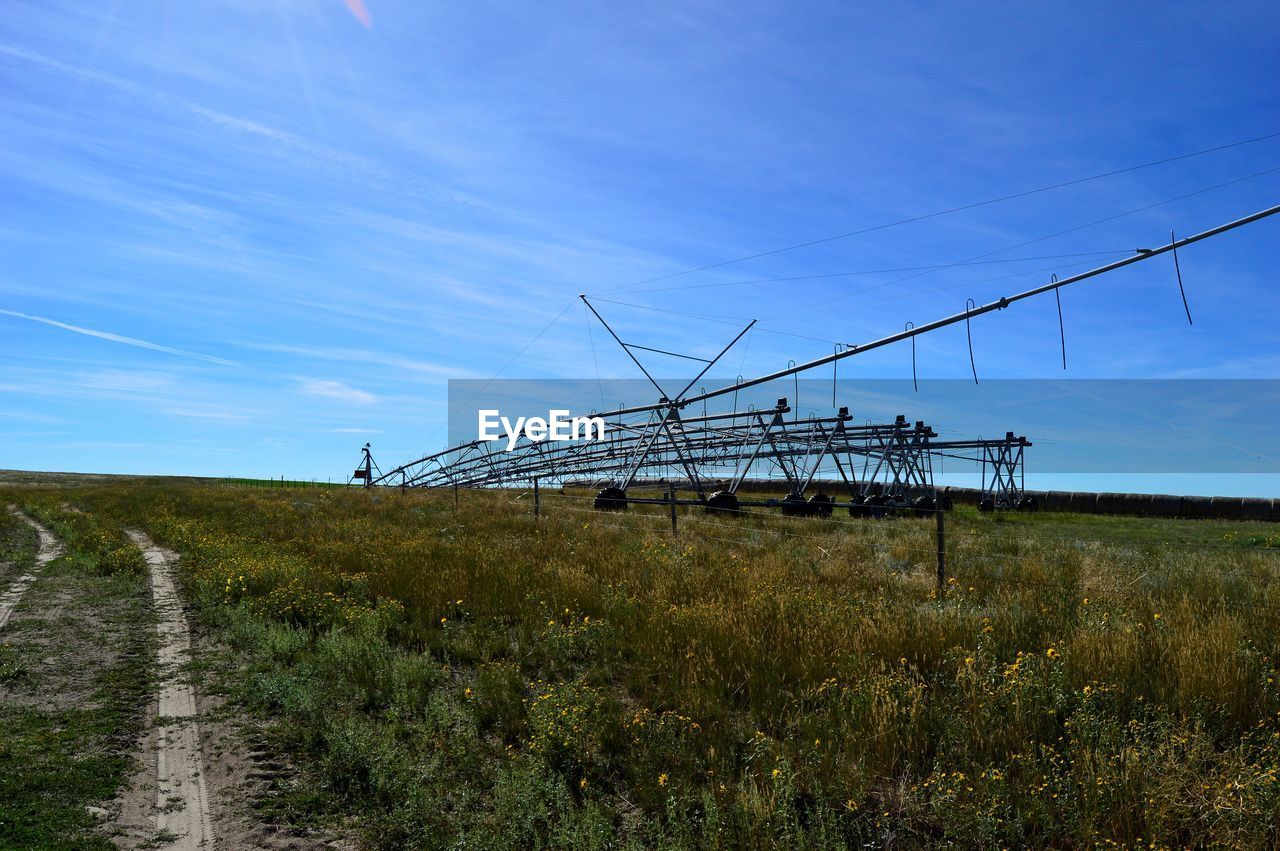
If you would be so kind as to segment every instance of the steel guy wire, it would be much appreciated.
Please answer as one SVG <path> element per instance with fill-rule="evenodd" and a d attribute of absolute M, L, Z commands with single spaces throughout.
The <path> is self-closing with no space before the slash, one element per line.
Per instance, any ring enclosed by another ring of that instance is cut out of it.
<path fill-rule="evenodd" d="M 1271 168 L 1199 189 L 1099 219 L 968 258 L 964 262 L 970 262 L 988 258 L 1001 253 L 1052 239 L 1142 212 L 1255 179 L 1280 171 L 1280 165 Z M 932 274 L 930 271 L 922 271 L 878 284 L 859 291 L 865 292 L 886 287 Z M 825 300 L 827 306 L 847 298 L 856 293 L 837 295 Z M 775 314 L 775 317 L 793 315 L 808 307 Z"/>
<path fill-rule="evenodd" d="M 691 268 L 622 285 L 604 292 L 611 292 L 700 272 L 814 246 L 903 225 L 1064 188 L 1157 166 L 1280 137 L 1280 131 L 1267 134 L 1106 172 L 970 203 L 822 238 L 714 263 Z"/>
<path fill-rule="evenodd" d="M 628 291 L 628 295 L 663 292 L 746 286 L 771 283 L 782 283 L 907 272 L 934 271 L 970 266 L 1019 263 L 1043 260 L 1121 255 L 1130 253 L 1130 249 L 1117 250 L 1081 252 L 1014 258 L 951 262 L 916 266 L 891 267 L 876 269 L 858 270 L 805 275 L 797 275 L 724 282 L 685 285 L 672 287 L 634 290 Z"/>
<path fill-rule="evenodd" d="M 441 430 L 447 427 L 469 402 L 473 400 L 486 389 L 552 327 L 557 323 L 577 300 L 575 299 L 567 304 L 536 334 L 491 377 L 487 380 L 483 386 L 460 404 L 454 414 L 450 415 L 433 431 L 428 436 L 415 455 L 419 455 L 431 442 Z"/>

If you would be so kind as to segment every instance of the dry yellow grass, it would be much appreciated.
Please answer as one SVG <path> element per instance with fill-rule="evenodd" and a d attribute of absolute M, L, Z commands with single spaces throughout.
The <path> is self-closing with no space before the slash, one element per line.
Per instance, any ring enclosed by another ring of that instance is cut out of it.
<path fill-rule="evenodd" d="M 376 845 L 501 844 L 830 847 L 854 844 L 1261 846 L 1280 842 L 1280 695 L 1275 682 L 1280 556 L 1268 527 L 1045 515 L 992 518 L 960 509 L 949 520 L 951 582 L 944 600 L 936 598 L 931 520 L 709 519 L 687 510 L 675 539 L 659 510 L 596 515 L 578 498 L 545 496 L 542 522 L 534 524 L 527 497 L 495 492 L 452 494 L 236 490 L 139 484 L 58 495 L 119 523 L 136 523 L 183 555 L 189 590 L 238 645 L 257 655 L 244 691 L 263 711 L 287 716 L 301 731 L 294 742 L 334 806 L 362 812 Z"/>

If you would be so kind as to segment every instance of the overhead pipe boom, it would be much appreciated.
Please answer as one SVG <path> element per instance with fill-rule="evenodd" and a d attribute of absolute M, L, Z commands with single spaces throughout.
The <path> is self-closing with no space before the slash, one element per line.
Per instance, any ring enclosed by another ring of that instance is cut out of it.
<path fill-rule="evenodd" d="M 1145 250 L 1132 256 L 995 301 L 860 345 L 851 345 L 845 350 L 762 376 L 681 399 L 678 404 L 685 406 L 783 378 L 952 325 L 1004 308 L 1011 304 L 1131 265 L 1209 238 L 1279 213 L 1280 205 L 1276 205 L 1247 216 L 1153 249 Z M 603 416 L 618 416 L 655 410 L 667 407 L 667 402 L 625 408 L 605 414 Z"/>
<path fill-rule="evenodd" d="M 671 409 L 677 409 L 804 372 L 898 342 L 906 340 L 1004 308 L 1014 303 L 1141 262 L 1166 253 L 1187 246 L 1280 213 L 1280 205 L 1275 205 L 1235 220 L 1153 249 L 1143 249 L 1136 254 L 1063 279 L 1052 279 L 1049 283 L 918 326 L 914 327 L 859 345 L 850 344 L 842 351 L 768 374 L 686 397 L 682 395 L 755 324 L 754 320 L 745 328 L 673 399 L 666 397 L 665 392 L 644 369 L 626 344 L 622 342 L 585 297 L 579 296 L 664 397 L 657 403 L 619 408 L 596 415 L 606 419 Z M 409 469 L 463 450 L 480 447 L 483 443 L 477 440 L 430 454 L 369 480 L 368 484 L 380 484 Z"/>

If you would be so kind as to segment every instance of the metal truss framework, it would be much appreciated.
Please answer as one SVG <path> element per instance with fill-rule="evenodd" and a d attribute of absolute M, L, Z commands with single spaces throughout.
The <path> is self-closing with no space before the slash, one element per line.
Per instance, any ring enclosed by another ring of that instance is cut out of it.
<path fill-rule="evenodd" d="M 621 509 L 631 502 L 654 501 L 627 496 L 632 485 L 656 483 L 689 491 L 711 511 L 733 511 L 744 505 L 780 505 L 784 513 L 829 515 L 835 507 L 847 507 L 851 513 L 874 513 L 888 507 L 941 508 L 933 483 L 933 460 L 951 458 L 975 462 L 982 470 L 982 509 L 1032 507 L 1023 496 L 1025 438 L 1008 431 L 1002 439 L 938 441 L 936 432 L 922 422 L 909 423 L 901 415 L 892 423 L 855 425 L 846 407 L 833 416 L 786 419 L 787 399 L 780 399 L 774 408 L 685 417 L 688 407 L 806 371 L 943 328 L 1010 307 L 1014 303 L 1171 252 L 1177 262 L 1177 249 L 1279 213 L 1279 205 L 1153 249 L 1141 249 L 1132 256 L 982 305 L 967 303 L 965 311 L 860 344 L 847 344 L 830 355 L 766 375 L 690 395 L 689 391 L 753 325 L 752 321 L 711 360 L 624 342 L 584 295 L 583 302 L 659 393 L 658 402 L 606 412 L 604 440 L 573 442 L 530 441 L 521 434 L 509 452 L 506 441 L 472 441 L 376 474 L 367 445 L 361 467 L 353 477 L 369 487 L 488 487 L 517 486 L 537 482 L 599 486 L 596 508 Z M 704 368 L 678 392 L 670 393 L 660 386 L 636 354 L 637 349 L 702 362 Z M 788 495 L 781 500 L 749 501 L 737 495 L 754 470 L 757 477 L 785 482 Z M 821 469 L 833 469 L 848 500 L 839 504 L 814 484 Z"/>
<path fill-rule="evenodd" d="M 694 494 L 694 500 L 714 510 L 731 510 L 745 504 L 780 504 L 787 513 L 829 513 L 834 507 L 848 507 L 854 512 L 896 506 L 934 507 L 936 498 L 932 473 L 936 457 L 965 460 L 999 471 L 983 477 L 984 491 L 994 507 L 1016 507 L 1020 501 L 1023 451 L 1031 442 L 1010 432 L 1000 440 L 938 440 L 937 432 L 922 421 L 911 423 L 901 416 L 891 423 L 855 424 L 846 407 L 833 416 L 789 419 L 787 399 L 779 399 L 775 407 L 685 418 L 674 408 L 634 422 L 607 421 L 604 438 L 592 442 L 532 441 L 521 434 L 510 451 L 504 441 L 474 441 L 427 456 L 367 481 L 372 485 L 411 487 L 520 487 L 534 482 L 600 488 L 596 504 L 603 509 L 626 505 L 631 487 L 661 484 Z M 744 485 L 760 480 L 777 481 L 788 493 L 783 500 L 745 501 L 738 495 Z M 846 502 L 837 502 L 824 491 L 833 486 L 844 493 Z M 366 455 L 359 474 L 372 467 L 372 459 Z"/>

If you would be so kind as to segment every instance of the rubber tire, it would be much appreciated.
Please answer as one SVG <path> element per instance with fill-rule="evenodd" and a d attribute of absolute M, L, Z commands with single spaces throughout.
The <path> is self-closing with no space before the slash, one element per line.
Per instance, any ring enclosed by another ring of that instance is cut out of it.
<path fill-rule="evenodd" d="M 705 509 L 708 514 L 736 514 L 740 513 L 739 501 L 734 493 L 729 491 L 718 491 L 711 494 L 706 501 Z"/>
<path fill-rule="evenodd" d="M 808 516 L 810 512 L 810 508 L 809 504 L 803 495 L 798 493 L 794 493 L 789 494 L 782 500 L 781 507 L 782 514 L 786 516 L 801 517 Z"/>
<path fill-rule="evenodd" d="M 594 509 L 604 511 L 625 511 L 628 505 L 625 491 L 618 487 L 610 486 L 601 490 L 594 499 Z"/>
<path fill-rule="evenodd" d="M 831 516 L 834 508 L 831 497 L 821 493 L 811 496 L 808 502 L 809 510 L 812 515 L 825 519 Z"/>

